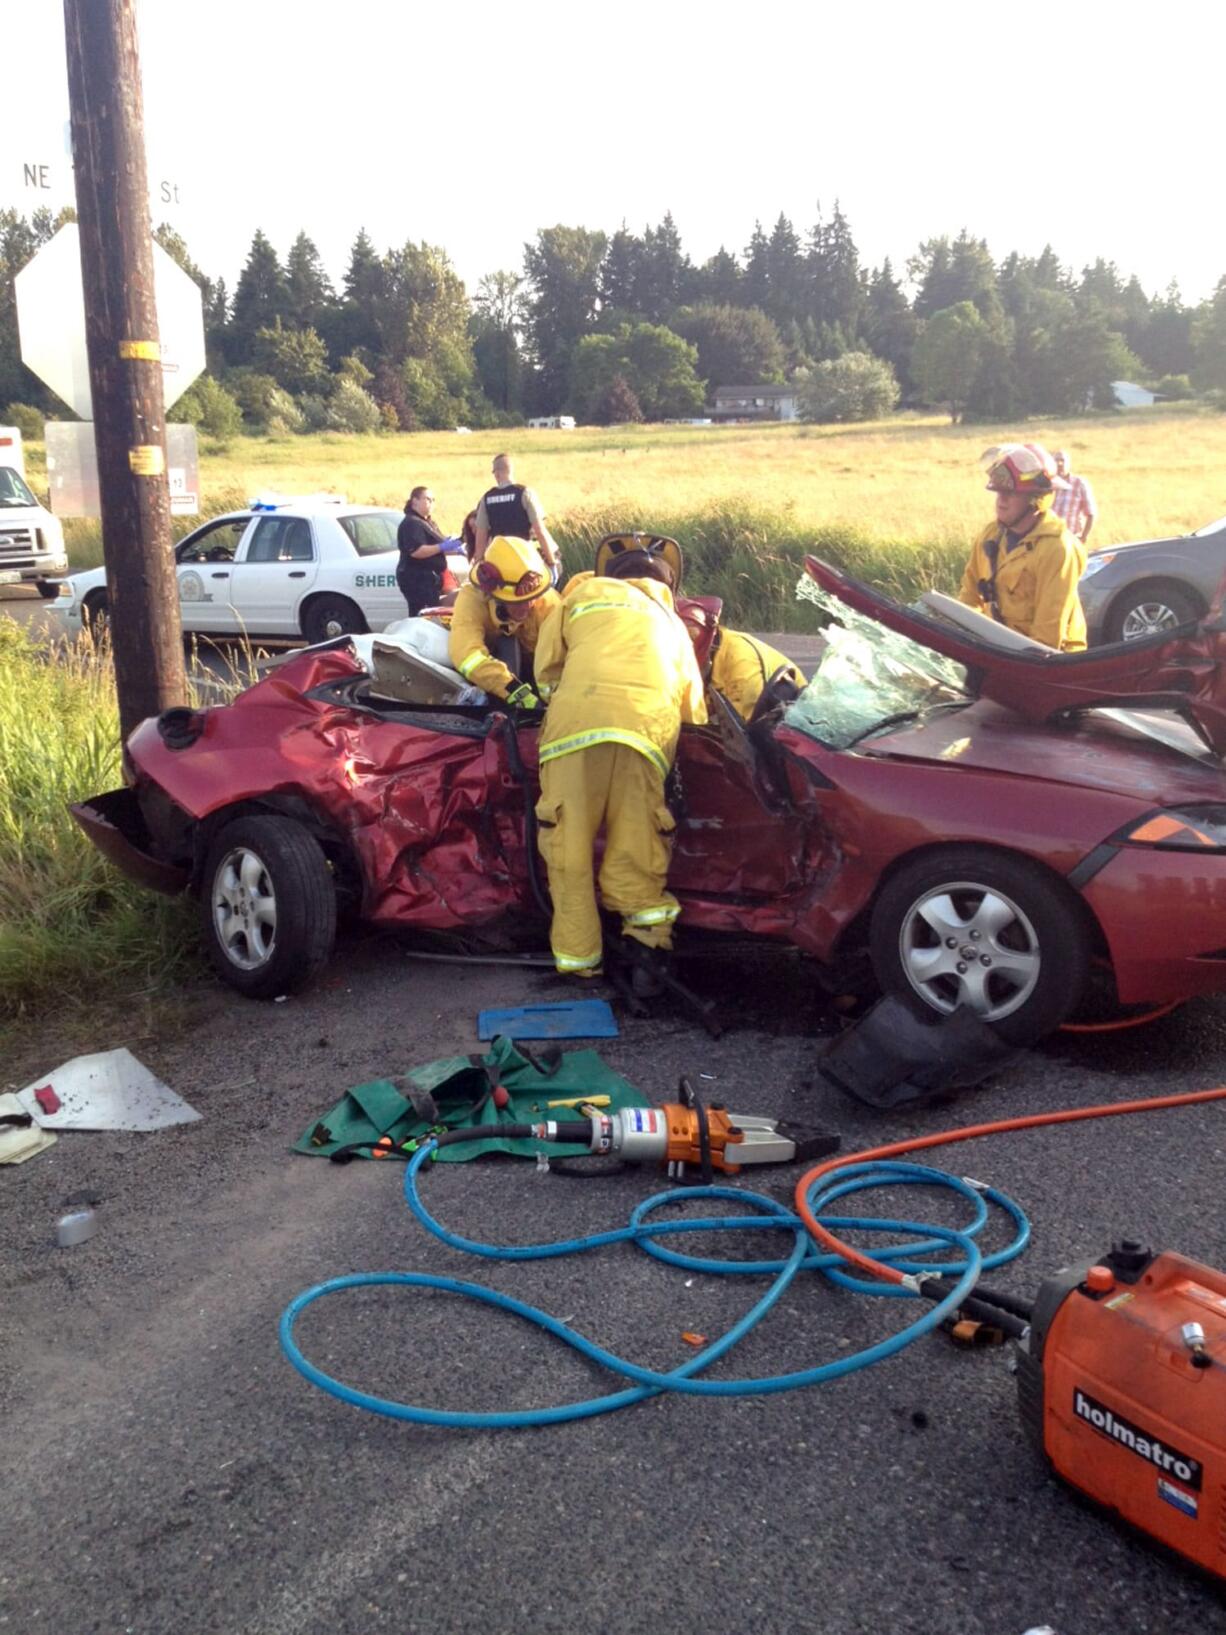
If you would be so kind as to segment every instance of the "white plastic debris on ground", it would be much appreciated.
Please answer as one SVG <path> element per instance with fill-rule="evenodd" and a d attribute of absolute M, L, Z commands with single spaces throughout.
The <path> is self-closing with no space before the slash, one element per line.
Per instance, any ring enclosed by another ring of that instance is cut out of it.
<path fill-rule="evenodd" d="M 171 1090 L 125 1048 L 76 1057 L 35 1080 L 15 1095 L 19 1105 L 44 1130 L 105 1130 L 150 1131 L 200 1120 L 201 1115 Z M 37 1094 L 50 1088 L 61 1105 L 48 1112 Z"/>
<path fill-rule="evenodd" d="M 30 1115 L 14 1093 L 0 1094 L 0 1165 L 22 1163 L 56 1142 L 57 1137 L 30 1121 Z M 21 1124 L 5 1122 L 10 1119 L 21 1119 Z"/>

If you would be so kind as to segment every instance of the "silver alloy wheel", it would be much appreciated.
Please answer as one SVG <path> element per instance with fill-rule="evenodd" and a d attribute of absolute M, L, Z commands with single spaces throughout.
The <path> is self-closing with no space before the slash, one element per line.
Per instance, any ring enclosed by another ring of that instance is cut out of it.
<path fill-rule="evenodd" d="M 265 865 L 257 853 L 246 847 L 236 847 L 225 854 L 214 875 L 212 895 L 213 921 L 218 944 L 229 961 L 242 970 L 256 970 L 267 964 L 274 951 L 276 935 L 276 898 Z"/>
<path fill-rule="evenodd" d="M 1123 620 L 1121 628 L 1121 639 L 1125 641 L 1134 640 L 1147 636 L 1176 629 L 1184 622 L 1171 606 L 1159 600 L 1143 602 L 1131 609 Z"/>
<path fill-rule="evenodd" d="M 324 626 L 326 639 L 333 639 L 347 633 L 345 625 L 340 618 L 334 616 L 326 621 Z"/>
<path fill-rule="evenodd" d="M 947 1015 L 965 1003 L 984 1022 L 996 1022 L 1018 1010 L 1033 993 L 1041 971 L 1039 938 L 1030 919 L 1006 893 L 972 881 L 945 882 L 917 899 L 903 917 L 899 934 L 899 951 L 902 968 L 913 989 L 928 1006 Z"/>

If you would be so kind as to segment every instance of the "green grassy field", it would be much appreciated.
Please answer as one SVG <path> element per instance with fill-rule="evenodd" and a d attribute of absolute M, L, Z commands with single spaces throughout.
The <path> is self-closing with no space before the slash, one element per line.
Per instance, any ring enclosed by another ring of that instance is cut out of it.
<path fill-rule="evenodd" d="M 356 437 L 325 433 L 311 438 L 240 438 L 222 447 L 202 441 L 201 496 L 208 513 L 243 503 L 260 490 L 340 492 L 355 502 L 400 505 L 418 482 L 432 486 L 439 522 L 454 531 L 489 483 L 490 456 L 505 446 L 517 457 L 517 476 L 536 489 L 560 538 L 578 543 L 605 526 L 674 527 L 685 546 L 689 530 L 711 535 L 741 517 L 748 537 L 796 541 L 845 531 L 867 546 L 914 547 L 960 554 L 989 513 L 978 457 L 986 446 L 1014 436 L 1065 448 L 1099 495 L 1100 516 L 1095 545 L 1185 531 L 1226 512 L 1226 416 L 1172 404 L 1151 410 L 1004 426 L 951 426 L 938 418 L 906 416 L 849 427 L 770 426 L 584 428 L 574 431 L 449 433 Z M 97 524 L 70 524 L 75 567 L 100 559 Z M 31 477 L 39 482 L 41 448 L 31 447 Z"/>

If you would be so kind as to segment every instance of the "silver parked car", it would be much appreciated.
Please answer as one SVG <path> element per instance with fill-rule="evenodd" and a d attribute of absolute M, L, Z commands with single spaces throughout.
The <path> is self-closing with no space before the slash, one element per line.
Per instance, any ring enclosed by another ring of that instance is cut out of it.
<path fill-rule="evenodd" d="M 1195 622 L 1206 615 L 1226 570 L 1226 516 L 1184 536 L 1119 545 L 1092 552 L 1078 587 L 1087 622 L 1089 646 L 1133 640 Z"/>

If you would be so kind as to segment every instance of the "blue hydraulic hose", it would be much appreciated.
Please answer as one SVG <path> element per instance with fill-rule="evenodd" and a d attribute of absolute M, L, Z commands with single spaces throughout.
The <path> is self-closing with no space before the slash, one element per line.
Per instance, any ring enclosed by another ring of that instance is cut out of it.
<path fill-rule="evenodd" d="M 432 1139 L 417 1150 L 405 1173 L 405 1197 L 412 1212 L 427 1231 L 451 1247 L 490 1260 L 534 1260 L 569 1255 L 620 1242 L 634 1242 L 656 1258 L 684 1269 L 722 1275 L 771 1275 L 773 1280 L 752 1308 L 717 1339 L 675 1370 L 665 1373 L 642 1367 L 601 1347 L 542 1310 L 480 1285 L 449 1277 L 415 1273 L 367 1273 L 334 1278 L 298 1294 L 281 1316 L 279 1332 L 283 1354 L 304 1377 L 341 1401 L 390 1418 L 421 1424 L 474 1428 L 511 1428 L 566 1422 L 613 1411 L 665 1391 L 702 1396 L 761 1395 L 829 1381 L 887 1359 L 939 1326 L 971 1293 L 982 1272 L 1015 1259 L 1029 1241 L 1030 1225 L 1022 1209 L 1004 1194 L 923 1166 L 885 1161 L 851 1164 L 815 1179 L 806 1202 L 824 1225 L 905 1235 L 874 1252 L 874 1257 L 915 1278 L 946 1276 L 957 1279 L 948 1294 L 900 1332 L 849 1356 L 803 1370 L 751 1379 L 709 1380 L 695 1377 L 730 1350 L 771 1310 L 799 1271 L 817 1271 L 841 1287 L 876 1296 L 920 1298 L 914 1288 L 852 1277 L 837 1254 L 820 1252 L 800 1218 L 768 1195 L 725 1186 L 668 1189 L 637 1205 L 628 1226 L 573 1239 L 527 1246 L 501 1247 L 466 1239 L 436 1222 L 419 1197 L 418 1173 L 437 1145 Z M 433 1409 L 364 1393 L 330 1376 L 307 1359 L 296 1342 L 294 1327 L 306 1308 L 322 1297 L 352 1288 L 401 1285 L 449 1292 L 508 1311 L 539 1327 L 632 1384 L 602 1396 L 541 1409 L 488 1412 Z M 972 1219 L 960 1229 L 891 1219 L 824 1213 L 838 1198 L 877 1187 L 921 1184 L 948 1189 L 972 1205 Z M 696 1257 L 664 1247 L 657 1239 L 684 1232 L 787 1231 L 793 1240 L 787 1258 L 749 1261 Z M 665 1204 L 696 1199 L 726 1200 L 753 1207 L 761 1218 L 732 1215 L 653 1222 L 646 1218 Z M 989 1203 L 1010 1216 L 1016 1232 L 1007 1246 L 985 1257 L 974 1238 L 989 1218 Z"/>

